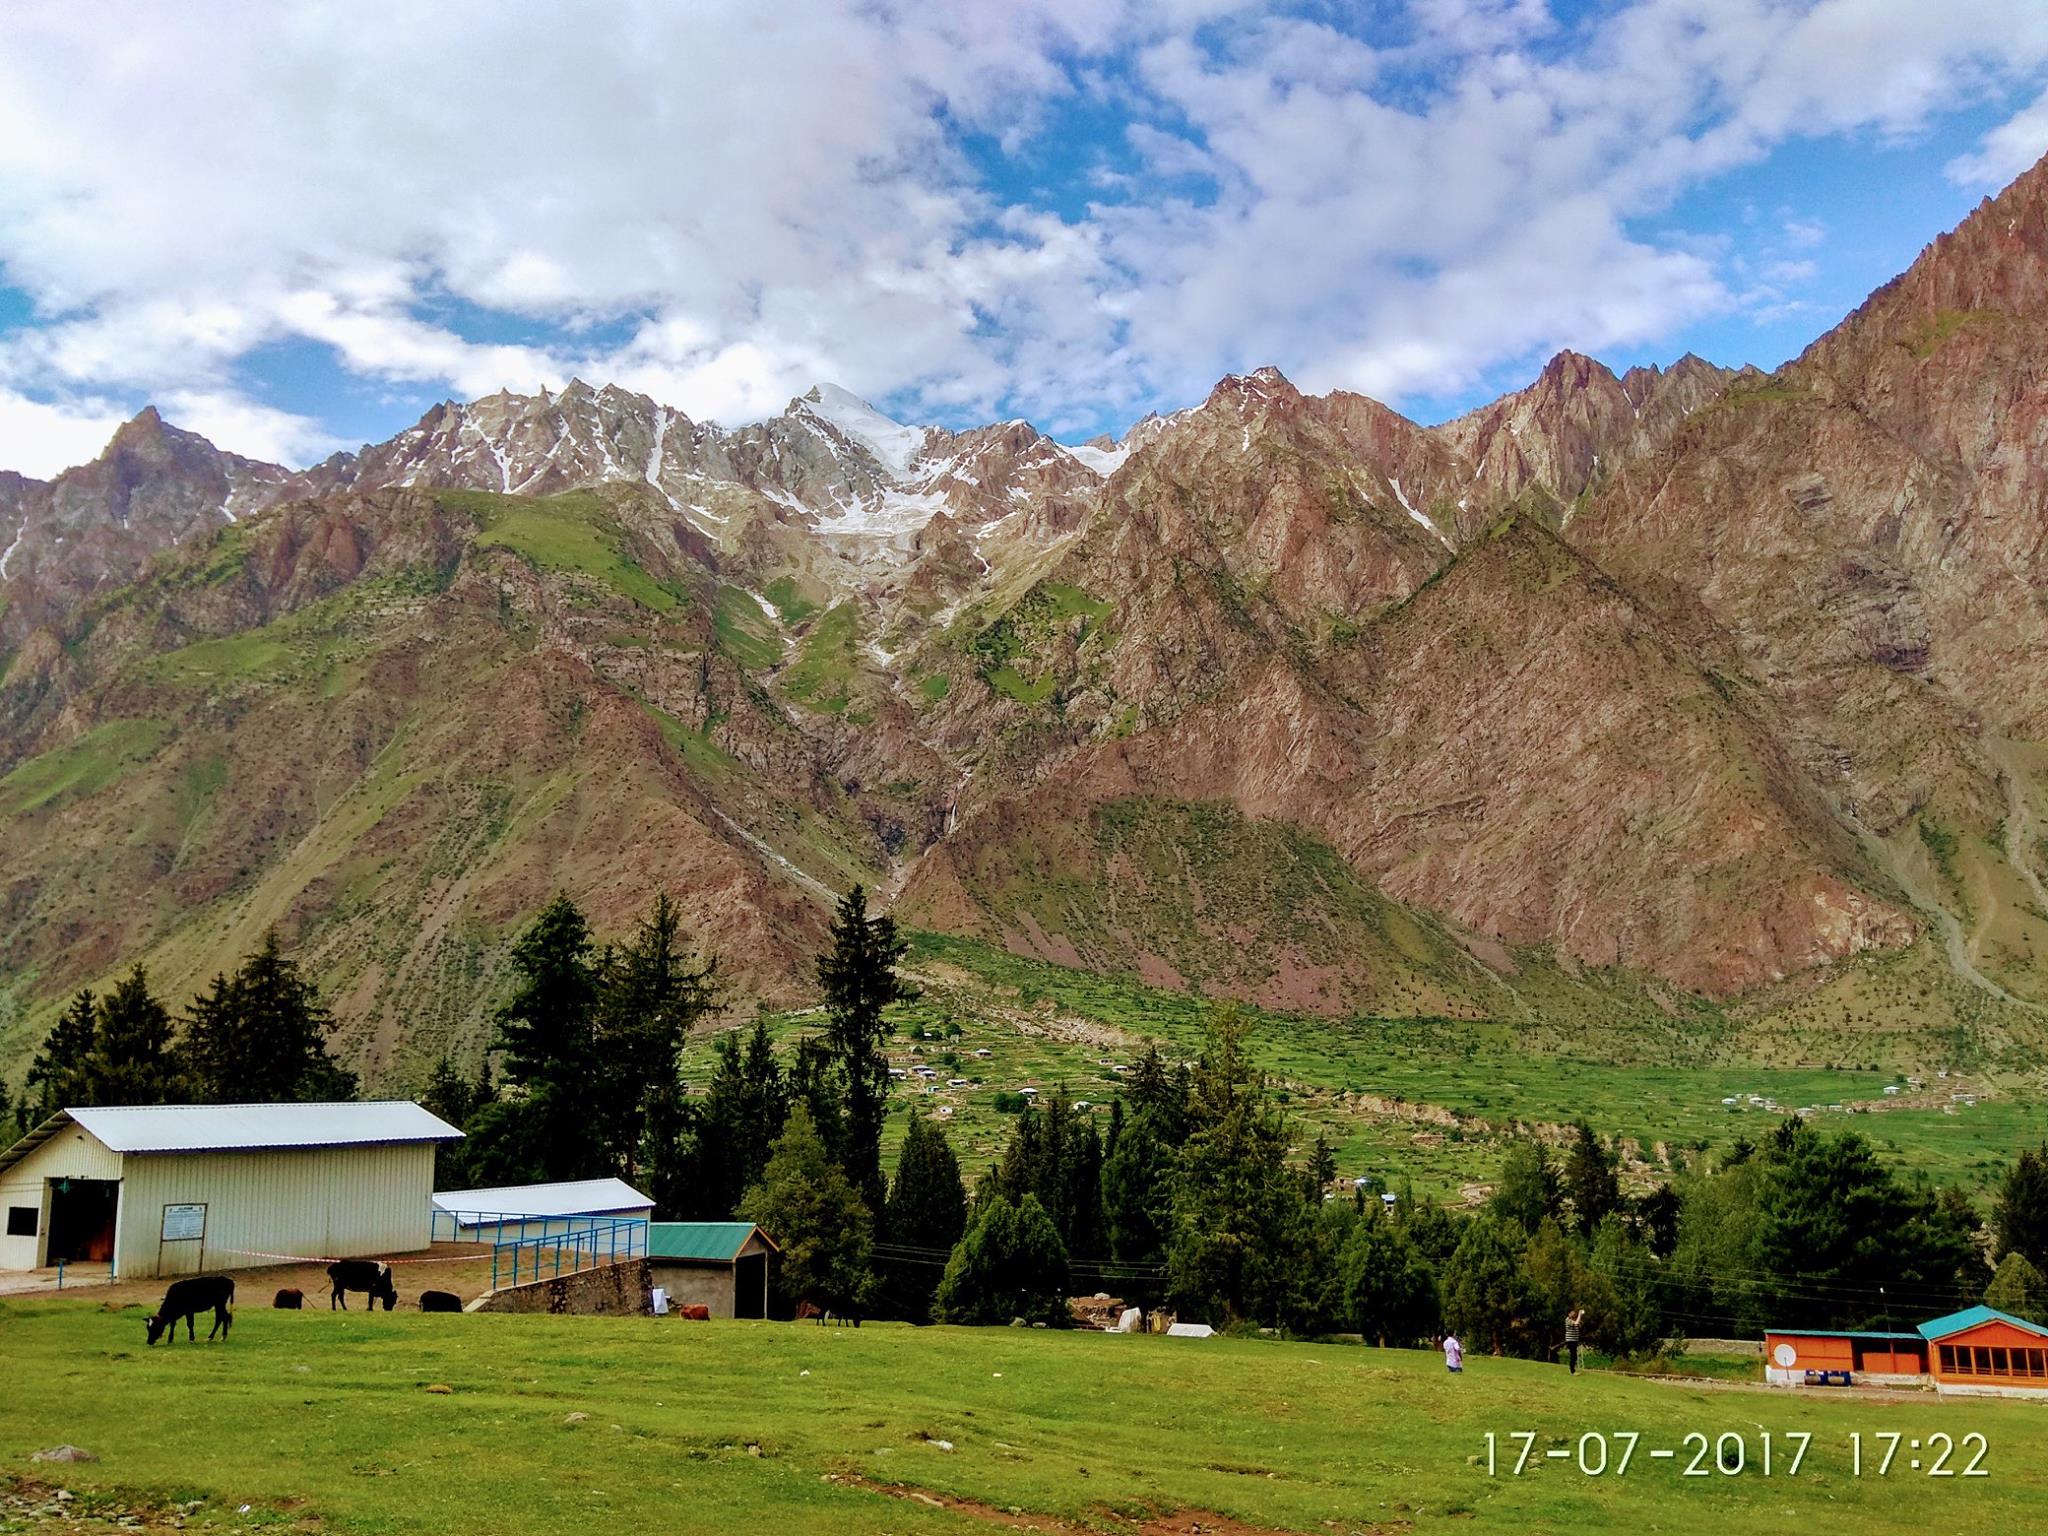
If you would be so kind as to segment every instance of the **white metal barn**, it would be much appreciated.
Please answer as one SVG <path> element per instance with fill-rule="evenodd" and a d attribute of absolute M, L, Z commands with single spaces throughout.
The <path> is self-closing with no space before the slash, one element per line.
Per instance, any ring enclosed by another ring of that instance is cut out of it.
<path fill-rule="evenodd" d="M 403 1101 L 323 1104 L 96 1107 L 59 1111 L 0 1155 L 0 1270 L 28 1270 L 58 1263 L 107 1263 L 120 1279 L 269 1264 L 279 1257 L 330 1258 L 422 1250 L 430 1244 L 434 1147 L 462 1134 L 417 1104 Z"/>
<path fill-rule="evenodd" d="M 434 1193 L 435 1235 L 439 1240 L 496 1243 L 591 1232 L 594 1223 L 617 1221 L 651 1221 L 653 1199 L 616 1177 L 577 1181 L 477 1189 Z"/>

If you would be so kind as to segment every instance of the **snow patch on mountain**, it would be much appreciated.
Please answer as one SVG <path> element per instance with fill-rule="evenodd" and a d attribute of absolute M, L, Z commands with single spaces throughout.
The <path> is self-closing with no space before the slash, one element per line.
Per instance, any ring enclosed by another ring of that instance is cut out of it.
<path fill-rule="evenodd" d="M 866 448 L 892 475 L 900 479 L 909 477 L 912 465 L 927 436 L 928 428 L 910 426 L 894 421 L 851 392 L 831 383 L 820 383 L 801 397 L 801 402 L 851 440 Z"/>
<path fill-rule="evenodd" d="M 1090 444 L 1058 445 L 1067 455 L 1106 480 L 1130 457 L 1131 445 L 1126 442 L 1107 449 Z"/>

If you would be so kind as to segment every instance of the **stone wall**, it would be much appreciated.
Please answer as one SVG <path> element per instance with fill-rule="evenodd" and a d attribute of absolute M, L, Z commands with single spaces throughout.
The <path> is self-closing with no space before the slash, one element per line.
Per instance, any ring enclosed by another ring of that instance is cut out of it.
<path fill-rule="evenodd" d="M 651 1313 L 651 1277 L 648 1263 L 641 1258 L 494 1290 L 470 1304 L 470 1311 L 595 1315 L 647 1315 Z"/>

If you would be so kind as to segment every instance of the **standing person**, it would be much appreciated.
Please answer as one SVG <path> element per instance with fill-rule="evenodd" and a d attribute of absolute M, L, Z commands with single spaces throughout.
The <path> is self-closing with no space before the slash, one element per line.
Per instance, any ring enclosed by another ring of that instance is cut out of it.
<path fill-rule="evenodd" d="M 1442 1341 L 1442 1348 L 1448 1372 L 1462 1374 L 1462 1364 L 1463 1352 L 1461 1343 L 1455 1334 L 1447 1334 Z"/>
<path fill-rule="evenodd" d="M 1565 1329 L 1564 1336 L 1570 1372 L 1576 1374 L 1580 1348 L 1581 1327 L 1584 1316 L 1584 1307 L 1574 1306 L 1565 1319 Z"/>

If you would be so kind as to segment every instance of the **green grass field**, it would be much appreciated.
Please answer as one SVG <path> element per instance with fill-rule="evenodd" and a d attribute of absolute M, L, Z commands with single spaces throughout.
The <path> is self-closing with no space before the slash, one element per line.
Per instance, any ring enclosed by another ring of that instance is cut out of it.
<path fill-rule="evenodd" d="M 2011 1533 L 2048 1526 L 2048 1404 L 1922 1399 L 1892 1402 L 1672 1384 L 1480 1358 L 1451 1380 L 1432 1354 L 1256 1339 L 1186 1340 L 1013 1330 L 862 1328 L 587 1318 L 242 1312 L 232 1344 L 144 1348 L 139 1309 L 110 1314 L 87 1302 L 0 1303 L 11 1388 L 0 1400 L 0 1448 L 18 1474 L 35 1448 L 71 1442 L 102 1459 L 38 1473 L 76 1490 L 173 1501 L 203 1496 L 205 1518 L 229 1528 L 309 1522 L 336 1533 L 555 1533 L 584 1529 L 800 1533 L 959 1532 L 1002 1527 L 1107 1532 L 1700 1532 Z M 1889 1476 L 1876 1476 L 1877 1433 L 1985 1435 L 1987 1478 L 1930 1478 L 1902 1447 Z M 1740 1475 L 1685 1476 L 1688 1434 L 1741 1436 L 1749 1466 Z M 1588 1477 L 1576 1461 L 1584 1433 L 1607 1435 L 1608 1474 Z M 1518 1430 L 1537 1436 L 1528 1469 L 1511 1476 Z M 1851 1475 L 1851 1433 L 1872 1449 L 1863 1477 Z M 1616 1475 L 1624 1431 L 1641 1436 L 1626 1474 Z M 1797 1475 L 1789 1475 L 1794 1432 L 1813 1436 Z M 1499 1476 L 1484 1466 L 1487 1432 L 1498 1436 Z M 1765 1433 L 1773 1437 L 1773 1475 L 1759 1468 Z"/>
<path fill-rule="evenodd" d="M 1517 1124 L 1564 1125 L 1583 1116 L 1603 1134 L 1634 1139 L 1651 1165 L 1662 1163 L 1658 1149 L 1717 1148 L 1762 1137 L 1789 1111 L 1817 1105 L 1814 1123 L 1829 1131 L 1855 1129 L 1900 1169 L 1964 1188 L 1983 1206 L 2020 1146 L 2048 1142 L 2048 1104 L 2035 1081 L 2012 1077 L 1936 1079 L 1894 1108 L 1883 1090 L 1903 1078 L 1903 1067 L 1864 1060 L 1851 1067 L 1786 1063 L 1749 1046 L 1741 1026 L 1713 1017 L 1673 1021 L 1659 1016 L 1592 1029 L 1527 1021 L 1336 1019 L 1253 1011 L 1253 1048 L 1307 1137 L 1329 1136 L 1345 1175 L 1371 1174 L 1445 1200 L 1492 1178 Z M 1059 1086 L 1102 1109 L 1121 1080 L 1106 1062 L 1128 1066 L 1149 1039 L 1173 1056 L 1198 1052 L 1209 1004 L 1197 997 L 1009 955 L 971 940 L 920 932 L 911 958 L 925 995 L 898 1010 L 892 1061 L 938 1067 L 939 1084 L 900 1083 L 892 1100 L 891 1147 L 912 1108 L 948 1109 L 947 1132 L 970 1170 L 994 1162 L 1010 1134 L 1011 1117 L 995 1107 L 998 1093 Z M 779 1019 L 778 1036 L 818 1027 L 814 1015 Z M 685 1067 L 694 1081 L 709 1073 L 708 1044 Z M 1966 1082 L 1981 1095 L 1975 1104 L 1950 1103 L 1948 1093 Z M 1749 1104 L 1751 1094 L 1775 1103 L 1775 1110 Z"/>

